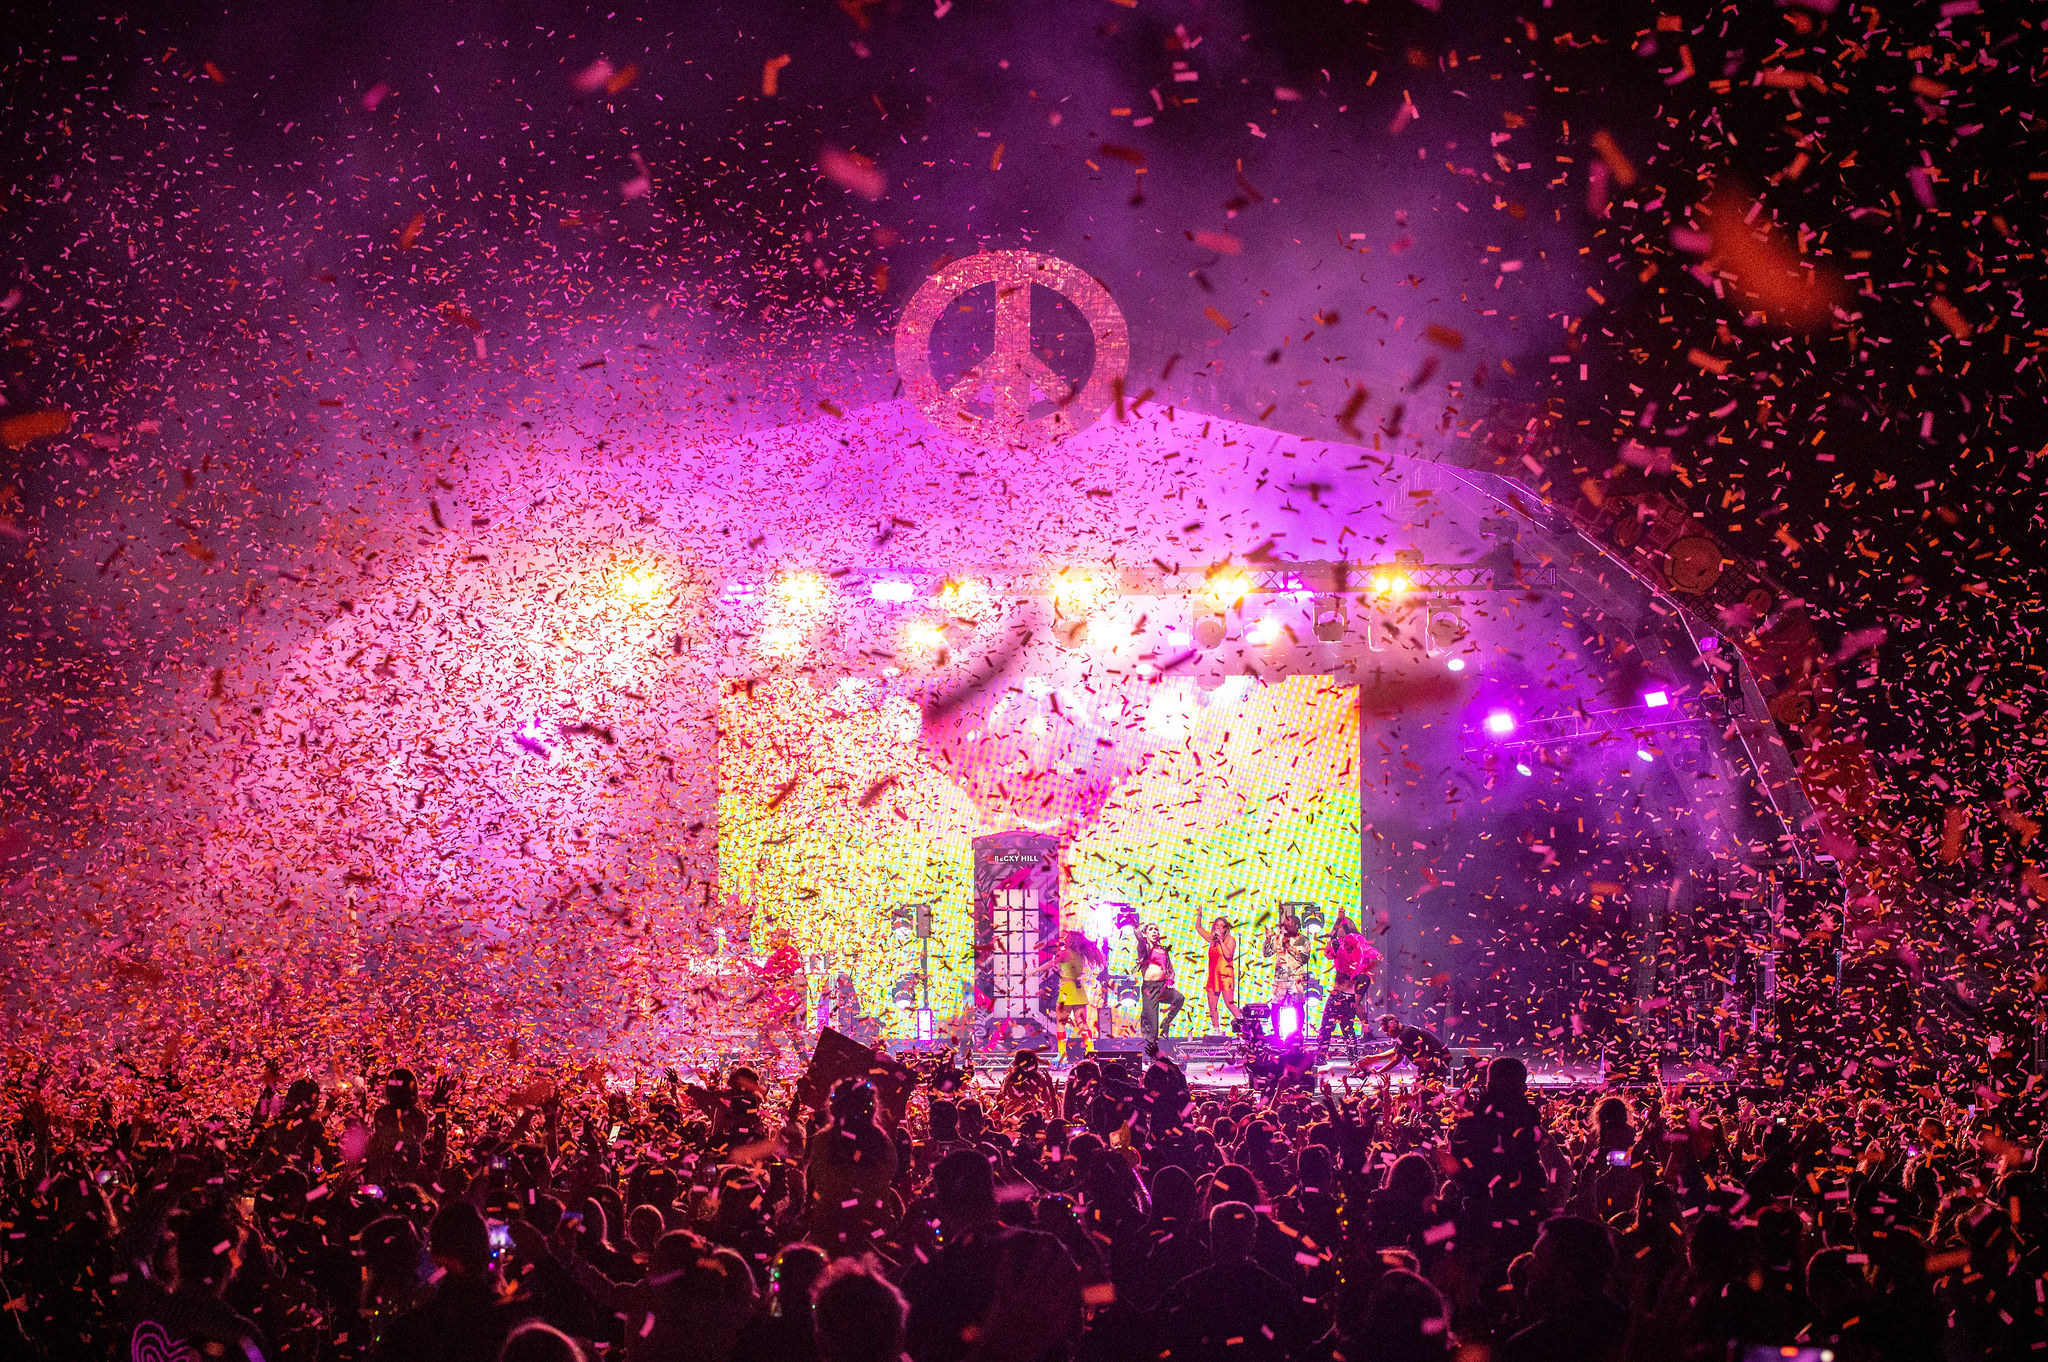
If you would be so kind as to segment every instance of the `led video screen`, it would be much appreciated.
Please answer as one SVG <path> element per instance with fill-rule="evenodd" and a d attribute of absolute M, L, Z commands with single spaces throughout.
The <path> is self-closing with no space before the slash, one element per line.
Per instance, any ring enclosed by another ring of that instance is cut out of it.
<path fill-rule="evenodd" d="M 909 905 L 931 905 L 930 1003 L 941 1031 L 970 1001 L 974 836 L 1020 829 L 1061 838 L 1065 922 L 1111 940 L 1111 978 L 1129 979 L 1132 934 L 1113 930 L 1117 903 L 1164 927 L 1189 1004 L 1174 1033 L 1204 1033 L 1205 925 L 1223 915 L 1238 931 L 1240 1000 L 1265 1000 L 1271 980 L 1259 943 L 1282 901 L 1356 912 L 1361 878 L 1356 689 L 1300 675 L 1267 684 L 1239 676 L 1206 686 L 1188 677 L 1129 681 L 1108 692 L 1022 681 L 936 721 L 908 697 L 891 697 L 878 680 L 771 679 L 728 688 L 719 705 L 718 885 L 733 922 L 745 921 L 755 951 L 777 927 L 788 929 L 807 958 L 814 999 L 843 971 L 889 1035 L 908 1035 L 924 993 Z M 1135 1024 L 1133 1009 L 1121 1008 L 1118 1024 Z"/>

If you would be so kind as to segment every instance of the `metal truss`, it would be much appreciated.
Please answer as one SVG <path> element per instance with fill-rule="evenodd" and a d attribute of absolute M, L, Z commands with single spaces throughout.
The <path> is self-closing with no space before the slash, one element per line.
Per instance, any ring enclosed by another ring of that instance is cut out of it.
<path fill-rule="evenodd" d="M 1673 699 L 1667 706 L 1634 706 L 1602 711 L 1573 711 L 1560 715 L 1520 722 L 1512 734 L 1496 738 L 1478 730 L 1468 736 L 1464 747 L 1468 755 L 1490 751 L 1510 752 L 1591 742 L 1619 734 L 1640 735 L 1677 730 L 1719 732 L 1726 724 L 1726 714 L 1720 707 L 1699 699 Z"/>
<path fill-rule="evenodd" d="M 1187 569 L 1157 561 L 1138 567 L 1076 565 L 1061 572 L 987 564 L 944 577 L 916 568 L 862 571 L 839 580 L 864 584 L 883 579 L 915 581 L 921 595 L 935 594 L 948 583 L 979 582 L 994 599 L 1052 598 L 1062 593 L 1054 583 L 1063 576 L 1081 591 L 1092 582 L 1104 597 L 1165 597 L 1198 595 L 1227 573 L 1233 595 L 1331 595 L 1376 599 L 1558 589 L 1559 575 L 1555 564 L 1519 563 L 1503 546 L 1482 561 L 1456 564 L 1368 563 L 1328 560 L 1232 562 L 1214 570 Z M 765 584 L 748 583 L 743 590 L 760 590 Z"/>

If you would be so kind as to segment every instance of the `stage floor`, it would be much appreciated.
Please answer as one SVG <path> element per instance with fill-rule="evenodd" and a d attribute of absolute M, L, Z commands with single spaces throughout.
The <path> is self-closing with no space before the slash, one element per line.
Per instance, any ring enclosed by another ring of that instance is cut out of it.
<path fill-rule="evenodd" d="M 1608 1086 L 1610 1081 L 1605 1064 L 1598 1061 L 1573 1062 L 1525 1058 L 1531 1088 L 1546 1090 L 1595 1090 Z M 1247 1087 L 1249 1080 L 1244 1065 L 1232 1061 L 1202 1057 L 1172 1056 L 1181 1064 L 1191 1086 L 1209 1090 Z M 1720 1087 L 1734 1080 L 1733 1070 L 1717 1064 L 1666 1060 L 1660 1067 L 1660 1082 L 1666 1086 L 1704 1085 Z M 1353 1075 L 1349 1060 L 1338 1059 L 1323 1064 L 1315 1071 L 1319 1080 L 1327 1080 L 1340 1091 L 1362 1092 L 1378 1084 L 1377 1074 Z M 978 1055 L 975 1067 L 976 1086 L 996 1089 L 1007 1067 L 1007 1057 L 1000 1055 Z M 1414 1086 L 1416 1074 L 1406 1065 L 1389 1072 L 1391 1087 L 1402 1092 Z M 1146 1061 L 1142 1052 L 1099 1055 L 1099 1061 L 1122 1059 L 1141 1064 Z M 1064 1078 L 1073 1064 L 1054 1062 L 1048 1065 L 1055 1078 Z"/>

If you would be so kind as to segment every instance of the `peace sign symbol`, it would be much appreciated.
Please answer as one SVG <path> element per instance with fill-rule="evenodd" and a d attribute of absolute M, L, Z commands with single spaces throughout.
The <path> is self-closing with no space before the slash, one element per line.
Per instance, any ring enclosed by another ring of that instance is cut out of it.
<path fill-rule="evenodd" d="M 897 366 L 912 400 L 935 425 L 986 444 L 1026 445 L 1063 437 L 1087 427 L 1108 405 L 1129 364 L 1129 334 L 1125 319 L 1106 289 L 1079 267 L 1051 255 L 1019 250 L 980 253 L 953 263 L 929 276 L 910 300 L 898 325 L 895 341 Z M 950 386 L 942 389 L 932 372 L 929 351 L 933 328 L 947 307 L 971 289 L 992 283 L 997 287 L 993 349 Z M 1061 377 L 1031 346 L 1032 287 L 1051 288 L 1074 304 L 1088 323 L 1095 347 L 1090 374 L 1078 388 Z"/>

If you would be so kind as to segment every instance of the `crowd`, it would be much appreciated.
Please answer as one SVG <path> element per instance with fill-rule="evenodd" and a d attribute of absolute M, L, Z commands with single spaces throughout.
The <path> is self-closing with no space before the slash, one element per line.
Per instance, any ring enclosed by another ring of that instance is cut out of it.
<path fill-rule="evenodd" d="M 197 1358 L 563 1362 L 602 1357 L 638 1362 L 1029 1362 L 1065 1358 L 1358 1362 L 1723 1359 L 1831 1354 L 1844 1362 L 2034 1356 L 2048 1349 L 2044 1188 L 2030 1141 L 1934 1093 L 1530 1092 L 1520 1062 L 1496 1058 L 1461 1088 L 1192 1088 L 1170 1060 L 1087 1059 L 1057 1079 L 1027 1052 L 982 1082 L 947 1061 L 838 1080 L 812 1111 L 746 1067 L 619 1092 L 586 1077 L 484 1103 L 396 1070 L 380 1088 L 267 1078 L 246 1115 L 207 1118 L 174 1079 L 140 1106 L 34 1071 L 15 1078 L 0 1234 L 0 1358 L 197 1362 Z"/>

